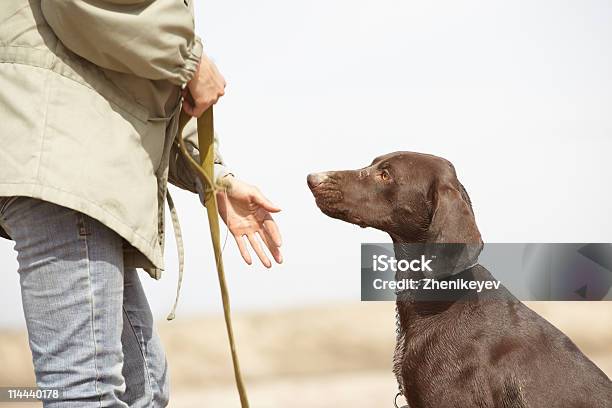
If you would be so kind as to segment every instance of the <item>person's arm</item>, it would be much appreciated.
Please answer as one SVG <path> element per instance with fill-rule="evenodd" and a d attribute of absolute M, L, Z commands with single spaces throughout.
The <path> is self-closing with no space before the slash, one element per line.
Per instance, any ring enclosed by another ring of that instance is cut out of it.
<path fill-rule="evenodd" d="M 154 80 L 167 80 L 178 85 L 184 85 L 193 78 L 202 55 L 202 45 L 194 30 L 194 18 L 186 1 L 176 0 L 40 0 L 44 17 L 61 42 L 71 51 L 101 67 Z"/>

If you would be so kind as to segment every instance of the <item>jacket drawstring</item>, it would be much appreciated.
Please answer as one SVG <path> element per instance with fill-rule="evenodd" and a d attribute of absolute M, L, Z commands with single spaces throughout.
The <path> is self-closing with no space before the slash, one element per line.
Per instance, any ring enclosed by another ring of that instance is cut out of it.
<path fill-rule="evenodd" d="M 175 300 L 171 311 L 167 317 L 167 320 L 172 320 L 175 318 L 175 314 L 178 303 L 183 278 L 184 264 L 184 244 L 178 214 L 172 198 L 169 191 L 167 191 L 166 196 L 169 208 L 176 242 L 177 247 L 179 267 L 178 276 L 178 280 Z"/>

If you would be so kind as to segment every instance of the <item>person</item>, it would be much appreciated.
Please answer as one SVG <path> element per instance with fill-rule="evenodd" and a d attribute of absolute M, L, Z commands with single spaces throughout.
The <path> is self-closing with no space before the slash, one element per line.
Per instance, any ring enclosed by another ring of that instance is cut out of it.
<path fill-rule="evenodd" d="M 203 188 L 176 144 L 178 118 L 182 109 L 197 117 L 224 95 L 225 80 L 203 50 L 202 42 L 195 34 L 193 0 L 2 0 L 0 8 L 0 235 L 15 241 L 23 307 L 37 384 L 41 388 L 58 389 L 61 397 L 43 402 L 45 407 L 164 407 L 169 401 L 168 366 L 137 271 L 139 267 L 158 280 L 163 269 L 165 202 L 168 182 L 202 196 Z M 245 262 L 252 264 L 245 238 L 266 267 L 272 264 L 259 240 L 263 242 L 276 262 L 282 262 L 280 234 L 271 214 L 280 211 L 258 189 L 234 177 L 217 154 L 214 177 L 229 188 L 217 194 L 220 214 L 235 238 Z M 191 156 L 200 161 L 193 123 L 184 138 Z"/>

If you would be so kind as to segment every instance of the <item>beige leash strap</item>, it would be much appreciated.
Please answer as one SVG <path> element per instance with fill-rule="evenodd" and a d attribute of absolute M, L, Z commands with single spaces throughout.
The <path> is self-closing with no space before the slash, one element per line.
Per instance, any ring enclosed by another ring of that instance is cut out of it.
<path fill-rule="evenodd" d="M 184 156 L 191 164 L 205 189 L 205 205 L 207 210 L 211 237 L 213 245 L 223 305 L 226 326 L 236 382 L 242 408 L 250 408 L 245 387 L 241 374 L 232 325 L 229 294 L 227 287 L 222 256 L 219 221 L 218 205 L 215 193 L 219 190 L 214 182 L 214 133 L 213 110 L 211 106 L 198 120 L 198 140 L 201 163 L 197 163 L 186 150 L 183 138 L 183 129 L 191 117 L 182 110 L 179 121 L 179 132 L 177 138 L 180 150 Z"/>

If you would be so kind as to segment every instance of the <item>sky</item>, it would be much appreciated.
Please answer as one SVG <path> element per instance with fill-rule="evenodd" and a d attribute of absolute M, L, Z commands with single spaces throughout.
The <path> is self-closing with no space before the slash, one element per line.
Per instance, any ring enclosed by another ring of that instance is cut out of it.
<path fill-rule="evenodd" d="M 308 172 L 363 167 L 378 155 L 402 149 L 440 155 L 452 161 L 473 202 L 479 227 L 485 242 L 612 242 L 612 195 L 610 191 L 612 164 L 612 5 L 608 0 L 565 1 L 397 0 L 224 1 L 198 0 L 196 23 L 206 51 L 215 61 L 228 82 L 226 93 L 214 110 L 223 156 L 237 177 L 257 186 L 284 210 L 275 217 L 283 234 L 285 263 L 267 270 L 261 265 L 248 266 L 243 263 L 230 236 L 224 254 L 234 310 L 265 310 L 359 301 L 360 242 L 388 242 L 386 234 L 326 218 L 317 208 L 305 182 Z M 186 271 L 177 318 L 221 312 L 221 308 L 205 212 L 194 194 L 172 189 L 182 223 L 186 248 Z M 0 239 L 0 327 L 23 327 L 17 268 L 12 242 Z M 165 318 L 174 298 L 177 272 L 176 251 L 169 227 L 164 277 L 159 282 L 140 274 L 156 318 Z"/>

